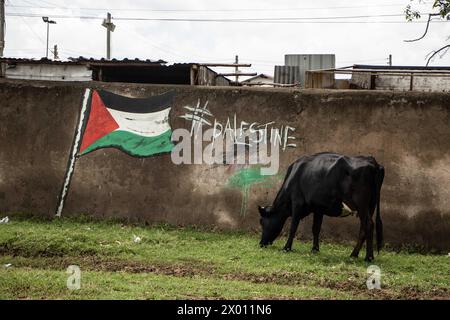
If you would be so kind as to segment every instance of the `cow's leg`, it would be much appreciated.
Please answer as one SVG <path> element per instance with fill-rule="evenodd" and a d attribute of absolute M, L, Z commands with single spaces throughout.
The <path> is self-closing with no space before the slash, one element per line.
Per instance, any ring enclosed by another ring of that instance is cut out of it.
<path fill-rule="evenodd" d="M 373 243 L 374 225 L 372 217 L 373 216 L 369 216 L 367 217 L 366 230 L 366 254 L 365 261 L 371 262 L 370 261 L 374 260 L 373 247 Z"/>
<path fill-rule="evenodd" d="M 288 239 L 283 249 L 284 251 L 288 252 L 292 250 L 292 244 L 299 224 L 301 217 L 301 212 L 298 208 L 300 207 L 293 205 L 292 208 L 292 213 L 291 224 L 289 232 Z"/>
<path fill-rule="evenodd" d="M 312 228 L 313 236 L 313 243 L 312 252 L 314 253 L 319 252 L 319 237 L 321 229 L 321 227 L 323 219 L 323 214 L 318 213 L 314 213 L 313 218 L 313 224 Z"/>
<path fill-rule="evenodd" d="M 360 229 L 358 238 L 357 243 L 354 249 L 351 254 L 351 257 L 357 258 L 361 249 L 362 246 L 365 240 L 366 234 L 366 227 L 365 229 L 366 222 L 365 224 L 366 219 L 364 215 L 360 212 L 358 212 L 358 214 L 360 218 Z"/>
<path fill-rule="evenodd" d="M 288 239 L 283 249 L 283 250 L 287 252 L 292 250 L 292 245 L 300 220 L 300 214 L 299 212 L 292 214 L 291 224 L 289 232 Z"/>

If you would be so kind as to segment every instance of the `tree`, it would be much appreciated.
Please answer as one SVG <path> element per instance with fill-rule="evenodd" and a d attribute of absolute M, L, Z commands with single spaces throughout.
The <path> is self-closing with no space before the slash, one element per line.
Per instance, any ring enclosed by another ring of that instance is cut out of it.
<path fill-rule="evenodd" d="M 437 16 L 441 16 L 441 18 L 447 18 L 447 20 L 450 13 L 450 0 L 435 0 L 432 6 L 432 9 L 438 13 L 433 13 L 430 15 Z M 419 19 L 421 16 L 420 12 L 412 8 L 412 4 L 408 4 L 405 10 L 406 20 L 411 21 L 415 19 Z M 424 3 L 424 1 L 422 0 L 417 1 L 420 3 Z M 411 3 L 415 1 L 411 0 Z"/>
<path fill-rule="evenodd" d="M 410 40 L 405 40 L 405 42 L 413 42 L 418 41 L 422 39 L 427 35 L 429 28 L 430 23 L 433 17 L 438 17 L 441 19 L 445 19 L 450 20 L 450 0 L 436 0 L 433 2 L 432 9 L 434 12 L 428 14 L 428 19 L 426 27 L 424 32 L 422 36 L 416 39 Z M 405 14 L 407 21 L 412 21 L 421 18 L 421 13 L 418 11 L 413 9 L 412 4 L 413 0 L 409 3 L 405 9 Z M 444 55 L 450 47 L 450 43 L 432 52 L 428 58 L 426 65 L 427 67 L 430 62 L 434 56 L 441 52 L 445 52 L 441 55 Z M 420 4 L 423 3 L 423 0 L 418 0 Z"/>

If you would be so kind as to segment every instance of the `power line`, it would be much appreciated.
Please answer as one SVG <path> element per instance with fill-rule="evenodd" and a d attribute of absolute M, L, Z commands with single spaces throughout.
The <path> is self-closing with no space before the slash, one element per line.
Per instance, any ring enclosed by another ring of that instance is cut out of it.
<path fill-rule="evenodd" d="M 66 48 L 63 49 L 59 51 L 67 53 L 68 56 L 78 55 L 83 56 L 98 57 L 102 57 L 103 55 L 104 54 L 96 53 L 90 53 L 82 51 L 78 51 Z"/>
<path fill-rule="evenodd" d="M 36 38 L 44 44 L 45 44 L 45 42 L 34 30 L 28 23 L 24 17 L 22 16 L 20 16 L 25 24 L 36 37 Z M 7 16 L 10 14 L 6 14 Z"/>
<path fill-rule="evenodd" d="M 114 20 L 121 21 L 147 21 L 170 22 L 201 22 L 246 23 L 330 23 L 334 24 L 339 23 L 416 23 L 427 23 L 424 21 L 392 21 L 386 20 L 370 21 L 330 21 L 328 20 L 351 19 L 387 17 L 403 17 L 403 14 L 389 14 L 385 15 L 368 15 L 346 16 L 322 17 L 293 17 L 285 18 L 287 17 L 275 18 L 229 18 L 217 19 L 201 18 L 197 19 L 187 18 L 158 18 L 136 17 L 113 17 Z M 99 20 L 103 17 L 93 16 L 69 15 L 52 15 L 51 18 L 62 19 L 86 19 Z M 5 15 L 12 17 L 20 17 L 41 18 L 42 14 L 22 13 L 8 13 Z M 442 20 L 434 22 L 447 22 Z"/>
<path fill-rule="evenodd" d="M 40 51 L 43 49 L 39 48 L 14 48 L 12 49 L 10 48 L 5 49 L 8 51 Z"/>
<path fill-rule="evenodd" d="M 404 17 L 404 14 L 382 14 L 378 15 L 365 15 L 343 16 L 338 16 L 316 17 L 288 17 L 266 18 L 242 18 L 206 19 L 202 18 L 198 19 L 188 18 L 134 18 L 120 17 L 114 18 L 117 20 L 154 20 L 181 21 L 197 21 L 201 22 L 208 21 L 222 22 L 229 21 L 285 21 L 310 20 L 323 20 L 346 19 L 359 19 L 364 18 L 387 17 Z"/>
<path fill-rule="evenodd" d="M 27 27 L 35 36 L 38 40 L 44 44 L 46 44 L 46 43 L 35 31 L 29 24 L 23 16 L 21 16 L 21 18 Z M 53 54 L 55 53 L 50 49 L 49 51 Z M 8 15 L 7 13 L 6 15 Z M 11 0 L 10 1 L 11 3 Z"/>
<path fill-rule="evenodd" d="M 161 46 L 155 43 L 152 38 L 151 39 L 148 35 L 145 37 L 138 33 L 136 33 L 137 36 L 142 39 L 142 42 L 149 45 L 155 49 L 159 51 L 174 57 L 182 58 L 183 60 L 187 56 L 183 56 L 178 53 L 176 49 L 171 48 L 166 45 L 161 45 Z M 130 31 L 132 32 L 133 31 L 129 26 L 125 26 L 125 29 Z"/>
<path fill-rule="evenodd" d="M 147 44 L 155 49 L 160 52 L 173 57 L 175 61 L 175 59 L 180 59 L 185 60 L 189 56 L 179 54 L 179 50 L 172 47 L 166 44 L 158 43 L 152 38 L 147 35 L 145 37 L 138 33 L 134 34 L 143 40 L 141 43 Z M 227 62 L 230 60 L 226 58 L 213 58 L 201 55 L 195 53 L 190 55 L 200 59 L 193 59 L 194 61 L 203 60 L 208 60 L 216 62 L 220 61 Z M 133 33 L 133 30 L 128 26 L 123 27 Z"/>
<path fill-rule="evenodd" d="M 113 10 L 122 11 L 137 11 L 158 12 L 181 13 L 197 13 L 201 12 L 214 13 L 221 13 L 228 12 L 232 13 L 239 12 L 262 12 L 285 11 L 312 10 L 346 9 L 368 8 L 391 7 L 397 7 L 404 6 L 404 3 L 400 3 L 396 4 L 373 4 L 365 5 L 343 6 L 310 7 L 277 8 L 253 8 L 231 9 L 165 9 L 143 8 L 106 8 L 84 7 L 75 7 L 52 5 L 53 6 L 30 5 L 9 5 L 10 7 L 44 9 L 58 9 L 75 10 L 98 11 L 115 11 Z"/>
<path fill-rule="evenodd" d="M 53 9 L 58 7 L 59 6 L 55 4 L 45 0 L 40 0 L 40 2 L 44 2 L 43 3 L 48 5 L 52 7 L 46 7 L 49 8 L 53 8 Z M 27 0 L 21 0 L 32 5 L 32 6 L 36 5 L 32 2 Z"/>
<path fill-rule="evenodd" d="M 323 20 L 346 19 L 376 18 L 381 17 L 404 17 L 404 14 L 379 14 L 377 15 L 364 15 L 342 16 L 309 17 L 291 17 L 261 18 L 193 18 L 158 18 L 136 17 L 113 17 L 113 19 L 118 20 L 145 20 L 182 21 L 217 21 L 221 22 L 230 21 L 268 21 L 301 20 Z M 57 15 L 51 15 L 52 18 L 71 18 L 94 19 L 103 19 L 98 16 L 87 16 L 63 15 L 59 14 Z M 43 14 L 29 13 L 12 13 L 11 16 L 16 16 L 18 15 L 30 17 L 41 17 Z"/>
<path fill-rule="evenodd" d="M 386 58 L 380 58 L 378 59 L 373 59 L 357 60 L 340 61 L 338 62 L 340 63 L 358 63 L 369 62 L 373 62 L 386 61 Z"/>

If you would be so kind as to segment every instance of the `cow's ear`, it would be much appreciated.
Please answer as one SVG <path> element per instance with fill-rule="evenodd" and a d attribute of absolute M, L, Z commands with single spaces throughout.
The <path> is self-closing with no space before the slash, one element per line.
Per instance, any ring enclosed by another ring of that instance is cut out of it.
<path fill-rule="evenodd" d="M 267 216 L 267 212 L 265 207 L 258 206 L 259 214 L 260 212 L 261 217 L 265 217 Z"/>

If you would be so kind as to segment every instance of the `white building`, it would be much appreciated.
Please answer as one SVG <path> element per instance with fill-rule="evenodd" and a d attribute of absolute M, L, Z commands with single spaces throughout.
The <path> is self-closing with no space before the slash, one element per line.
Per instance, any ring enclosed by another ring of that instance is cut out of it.
<path fill-rule="evenodd" d="M 273 86 L 274 78 L 271 76 L 264 74 L 260 74 L 258 75 L 241 82 L 242 85 L 247 86 L 254 86 L 267 87 L 271 87 Z"/>
<path fill-rule="evenodd" d="M 12 79 L 37 80 L 64 81 L 92 81 L 92 72 L 86 64 L 72 61 L 59 61 L 44 59 L 39 60 L 12 58 L 0 58 L 1 68 L 1 77 Z"/>
<path fill-rule="evenodd" d="M 214 71 L 206 66 L 195 63 L 177 63 L 170 65 L 166 65 L 167 62 L 162 60 L 155 61 L 151 60 L 129 59 L 118 60 L 114 59 L 110 60 L 79 57 L 80 58 L 71 58 L 67 61 L 48 60 L 44 58 L 39 60 L 14 58 L 0 58 L 0 62 L 1 70 L 0 77 L 10 79 L 35 80 L 64 81 L 90 81 L 113 82 L 140 83 L 167 84 L 192 85 L 217 86 L 230 86 L 230 80 L 224 77 L 219 75 Z"/>

